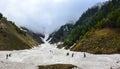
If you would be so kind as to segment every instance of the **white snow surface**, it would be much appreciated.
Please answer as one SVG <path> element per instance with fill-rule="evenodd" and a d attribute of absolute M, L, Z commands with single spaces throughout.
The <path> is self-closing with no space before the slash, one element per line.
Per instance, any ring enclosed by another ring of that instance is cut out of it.
<path fill-rule="evenodd" d="M 78 69 L 111 69 L 112 66 L 112 69 L 120 69 L 120 54 L 116 54 L 106 55 L 108 54 L 100 55 L 95 55 L 87 53 L 86 54 L 86 58 L 83 57 L 83 52 L 75 52 L 63 49 L 59 49 L 54 45 L 52 45 L 47 42 L 45 42 L 45 44 L 40 45 L 32 49 L 21 50 L 7 51 L 0 51 L 0 69 L 38 69 L 37 65 L 43 65 L 60 64 L 71 64 L 75 65 L 79 67 Z M 6 58 L 6 54 L 8 54 L 11 53 L 11 58 L 10 56 L 7 60 Z M 66 53 L 69 53 L 69 56 L 66 56 Z M 71 53 L 74 53 L 74 57 L 70 56 L 73 54 Z"/>

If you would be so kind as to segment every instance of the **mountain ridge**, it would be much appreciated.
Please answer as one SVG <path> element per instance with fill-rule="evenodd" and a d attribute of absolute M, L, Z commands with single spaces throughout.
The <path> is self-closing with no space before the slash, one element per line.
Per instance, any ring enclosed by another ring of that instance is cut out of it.
<path fill-rule="evenodd" d="M 44 35 L 40 33 L 36 33 L 32 31 L 31 30 L 26 28 L 27 27 L 19 27 L 23 30 L 29 35 L 33 38 L 34 38 L 35 41 L 39 43 L 38 44 L 44 43 L 44 41 L 40 38 L 45 38 L 45 35 Z"/>
<path fill-rule="evenodd" d="M 32 48 L 38 45 L 38 42 L 35 41 L 33 37 L 29 36 L 25 31 L 21 30 L 21 28 L 20 28 L 17 26 L 16 26 L 14 22 L 6 20 L 8 19 L 6 18 L 0 13 L 0 50 L 15 50 L 28 49 Z"/>
<path fill-rule="evenodd" d="M 73 27 L 73 23 L 68 23 L 64 25 L 63 25 L 56 31 L 50 34 L 47 40 L 48 41 L 50 41 L 48 42 L 52 44 L 60 42 L 64 40 L 63 38 L 65 38 L 67 34 L 71 31 Z"/>
<path fill-rule="evenodd" d="M 118 0 L 110 0 L 108 1 L 107 1 L 101 4 L 101 6 L 97 5 L 94 6 L 90 8 L 88 8 L 88 10 L 83 13 L 79 19 L 78 19 L 73 27 L 73 29 L 68 33 L 70 34 L 64 35 L 67 37 L 64 37 L 62 41 L 63 43 L 64 44 L 60 45 L 66 49 L 70 49 L 72 46 L 72 49 L 70 50 L 77 51 L 84 51 L 92 53 L 99 53 L 97 54 L 102 53 L 100 54 L 105 53 L 103 54 L 108 53 L 119 53 L 120 45 L 120 43 L 119 38 L 118 39 L 115 37 L 119 37 L 118 35 L 119 35 L 119 31 L 115 31 L 119 29 L 120 29 L 120 1 Z M 95 33 L 98 29 L 99 33 L 99 34 L 95 34 Z M 105 34 L 103 33 L 110 34 L 112 35 L 110 36 L 105 35 Z M 101 34 L 104 34 L 104 37 L 101 35 L 100 37 L 100 33 Z M 95 38 L 93 39 L 90 37 L 94 36 Z M 87 39 L 92 39 L 92 41 L 91 41 Z M 108 41 L 108 39 L 111 39 L 111 41 Z M 106 32 L 101 32 L 101 31 L 105 31 Z M 115 47 L 112 49 L 110 48 Z M 103 42 L 100 42 L 102 41 L 105 41 Z M 109 49 L 109 51 L 106 50 Z M 114 34 L 111 33 L 113 32 Z M 97 36 L 99 35 L 99 37 Z M 107 42 L 105 43 L 104 43 L 104 42 Z M 107 44 L 105 45 L 103 44 Z M 106 29 L 108 30 L 105 30 Z M 115 33 L 116 32 L 118 33 Z M 94 35 L 91 35 L 92 34 Z M 100 41 L 99 40 L 100 40 L 102 40 Z M 96 42 L 98 43 L 95 43 Z M 90 44 L 92 45 L 89 45 Z"/>

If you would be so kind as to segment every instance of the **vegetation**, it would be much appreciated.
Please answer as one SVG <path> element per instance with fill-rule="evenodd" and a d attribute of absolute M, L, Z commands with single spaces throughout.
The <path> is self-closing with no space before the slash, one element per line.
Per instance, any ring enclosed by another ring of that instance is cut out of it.
<path fill-rule="evenodd" d="M 0 12 L 0 20 L 3 16 Z"/>
<path fill-rule="evenodd" d="M 76 44 L 71 50 L 76 51 L 80 51 L 84 52 L 85 51 L 90 53 L 99 54 L 109 54 L 116 53 L 120 53 L 120 29 L 118 28 L 113 28 L 115 29 L 111 28 L 105 28 L 101 29 L 98 29 L 93 32 L 89 33 L 89 36 L 88 36 L 83 39 L 78 41 Z"/>
<path fill-rule="evenodd" d="M 22 30 L 17 26 L 15 25 L 16 24 L 11 21 L 8 22 L 11 23 L 14 27 L 16 31 L 20 34 L 24 34 L 22 35 L 26 36 L 26 32 Z"/>
<path fill-rule="evenodd" d="M 64 45 L 65 45 L 67 49 L 71 47 L 73 44 L 77 42 L 77 43 L 81 45 L 78 46 L 81 46 L 82 42 L 82 40 L 88 38 L 86 37 L 90 37 L 90 34 L 95 31 L 97 30 L 95 29 L 101 29 L 101 30 L 108 27 L 111 29 L 114 28 L 114 32 L 116 27 L 116 29 L 119 29 L 120 27 L 120 12 L 119 14 L 120 10 L 120 0 L 110 0 L 104 3 L 100 6 L 97 6 L 97 5 L 93 7 L 88 9 L 85 13 L 83 13 L 79 20 L 78 20 L 74 26 L 74 27 L 70 33 L 71 34 L 68 34 L 66 38 L 64 40 Z M 119 40 L 118 42 L 117 40 L 118 43 L 115 43 L 119 45 Z M 108 36 L 112 38 L 112 33 L 111 36 Z M 96 48 L 98 45 L 99 44 L 96 44 Z M 76 49 L 77 48 L 73 49 L 76 50 Z M 79 49 L 80 51 L 82 50 L 80 49 Z M 106 53 L 108 52 L 103 52 Z M 119 32 L 118 30 L 117 32 Z M 103 46 L 102 44 L 101 46 Z M 117 45 L 113 45 L 115 46 Z M 87 49 L 89 49 L 88 47 Z M 117 34 L 116 35 L 117 37 Z M 93 49 L 94 51 L 94 48 Z"/>
<path fill-rule="evenodd" d="M 25 33 L 25 32 L 15 25 L 12 21 L 8 21 L 7 18 L 3 17 L 0 19 L 0 50 L 16 50 L 25 49 L 32 48 L 35 44 L 36 46 L 36 42 L 32 39 L 34 38 L 32 38 Z"/>
<path fill-rule="evenodd" d="M 50 35 L 48 39 L 47 39 L 48 41 L 51 37 L 52 39 L 50 41 L 51 44 L 57 43 L 64 40 L 64 39 L 68 33 L 72 30 L 73 26 L 73 24 L 69 23 L 67 24 L 66 24 L 60 27 L 60 29 L 58 31 L 54 32 L 51 34 Z"/>
<path fill-rule="evenodd" d="M 22 30 L 25 30 L 26 32 L 23 31 L 23 33 L 21 33 L 26 35 L 27 34 L 32 37 L 38 44 L 44 43 L 44 41 L 41 38 L 44 38 L 45 36 L 43 34 L 40 34 L 40 33 L 36 33 L 30 30 L 30 29 L 28 29 L 26 27 L 21 27 Z M 40 37 L 42 37 L 40 38 Z"/>

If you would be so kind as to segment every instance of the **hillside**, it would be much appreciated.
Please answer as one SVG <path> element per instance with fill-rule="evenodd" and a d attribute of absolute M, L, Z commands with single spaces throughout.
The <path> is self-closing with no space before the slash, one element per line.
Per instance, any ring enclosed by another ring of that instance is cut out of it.
<path fill-rule="evenodd" d="M 63 40 L 72 29 L 73 28 L 73 24 L 71 23 L 67 23 L 69 24 L 66 24 L 62 26 L 56 31 L 51 34 L 50 35 L 48 39 L 46 40 L 51 40 L 48 42 L 52 44 L 57 43 L 63 41 Z"/>
<path fill-rule="evenodd" d="M 44 41 L 40 38 L 45 38 L 45 36 L 44 35 L 40 33 L 36 33 L 32 31 L 31 30 L 26 28 L 27 27 L 21 27 L 21 29 L 23 29 L 26 33 L 27 34 L 31 36 L 33 38 L 34 38 L 35 41 L 39 43 L 38 44 L 44 43 Z"/>
<path fill-rule="evenodd" d="M 86 51 L 92 53 L 119 53 L 120 45 L 119 31 L 120 29 L 120 1 L 118 0 L 110 0 L 102 4 L 100 5 L 102 6 L 97 5 L 93 6 L 94 7 L 88 9 L 87 11 L 83 13 L 79 20 L 78 20 L 74 26 L 74 27 L 70 33 L 64 40 L 64 45 L 66 49 L 70 48 L 74 43 L 76 43 L 72 49 L 70 50 L 79 51 Z"/>
<path fill-rule="evenodd" d="M 37 43 L 37 42 L 33 40 L 33 38 L 26 34 L 26 32 L 22 30 L 18 27 L 16 26 L 14 22 L 6 20 L 8 19 L 4 17 L 3 17 L 1 13 L 0 15 L 0 50 L 15 50 L 26 49 L 34 47 Z"/>
<path fill-rule="evenodd" d="M 116 53 L 120 53 L 120 29 L 114 29 L 108 28 L 105 28 L 96 30 L 95 31 L 90 33 L 88 37 L 87 35 L 87 38 L 80 40 L 76 43 L 76 45 L 70 50 L 79 51 L 83 51 L 84 52 L 85 51 L 90 53 L 99 54 L 104 54 L 108 53 L 106 54 Z"/>
<path fill-rule="evenodd" d="M 83 38 L 83 39 L 78 41 L 74 47 L 73 46 L 72 50 L 83 51 L 87 51 L 87 52 L 99 54 L 104 53 L 109 53 L 107 54 L 111 53 L 109 54 L 114 53 L 120 53 L 120 15 L 119 11 L 120 13 L 120 8 L 119 8 L 115 10 L 110 13 L 109 14 L 108 16 L 96 24 L 95 28 L 90 31 L 87 33 L 86 34 Z"/>

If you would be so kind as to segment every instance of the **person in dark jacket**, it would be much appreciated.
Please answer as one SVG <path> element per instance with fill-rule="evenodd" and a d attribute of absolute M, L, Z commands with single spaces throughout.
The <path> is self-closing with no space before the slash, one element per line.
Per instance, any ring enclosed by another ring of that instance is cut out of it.
<path fill-rule="evenodd" d="M 72 57 L 74 57 L 74 53 L 72 53 Z"/>
<path fill-rule="evenodd" d="M 9 55 L 7 54 L 6 54 L 6 58 L 7 60 Z"/>
<path fill-rule="evenodd" d="M 84 51 L 84 58 L 86 58 L 86 53 Z"/>
<path fill-rule="evenodd" d="M 67 53 L 66 56 L 69 56 L 69 53 Z"/>

